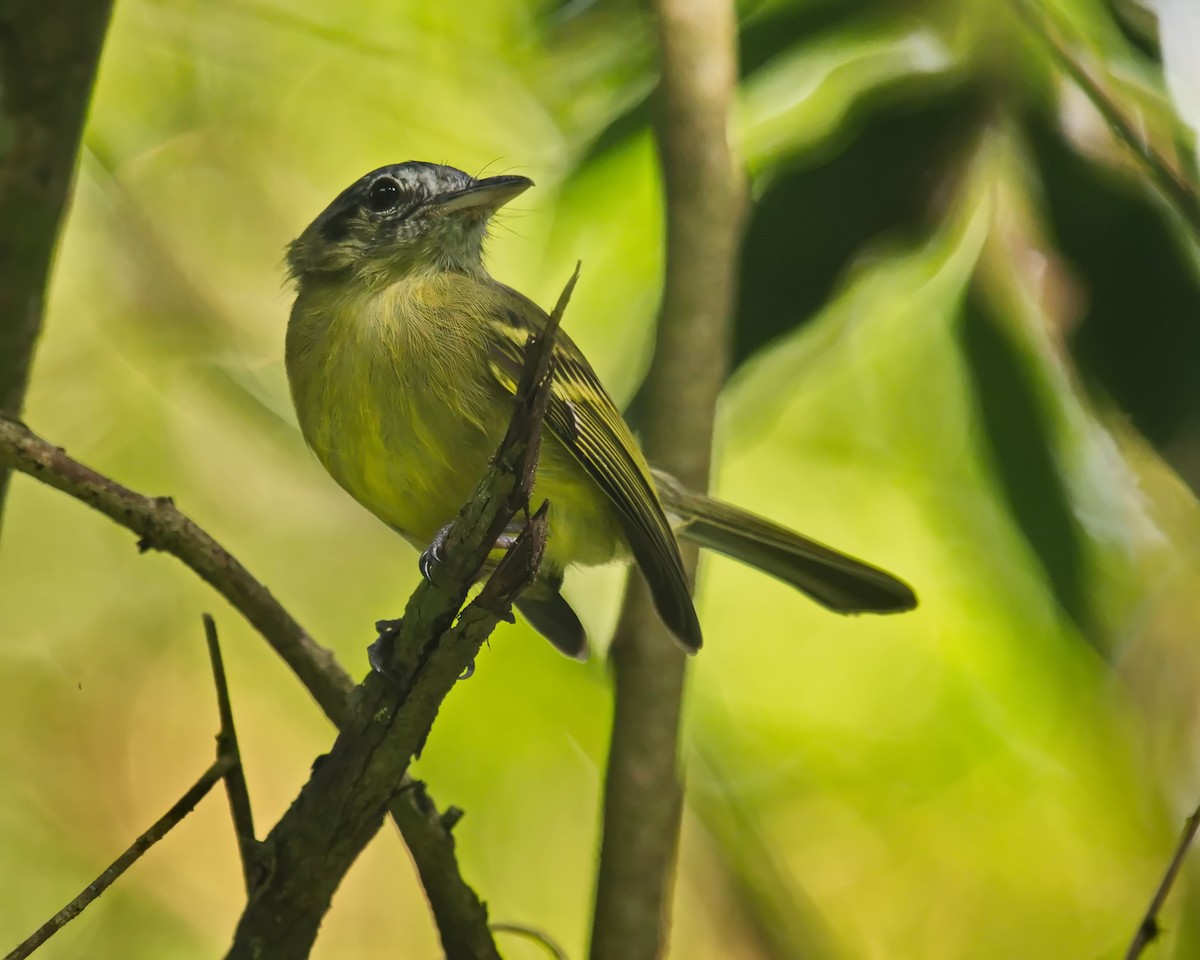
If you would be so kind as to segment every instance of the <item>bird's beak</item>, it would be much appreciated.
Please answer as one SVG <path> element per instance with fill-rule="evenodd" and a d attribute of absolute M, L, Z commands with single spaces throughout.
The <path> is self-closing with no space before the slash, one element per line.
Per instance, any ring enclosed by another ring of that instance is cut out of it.
<path fill-rule="evenodd" d="M 526 177 L 515 175 L 506 175 L 482 179 L 463 189 L 434 198 L 428 205 L 446 213 L 473 210 L 493 211 L 504 205 L 533 185 L 533 181 Z"/>

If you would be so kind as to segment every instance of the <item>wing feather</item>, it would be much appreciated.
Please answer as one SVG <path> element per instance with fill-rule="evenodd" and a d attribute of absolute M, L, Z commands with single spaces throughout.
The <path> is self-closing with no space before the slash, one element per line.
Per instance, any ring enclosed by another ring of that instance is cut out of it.
<path fill-rule="evenodd" d="M 627 424 L 583 355 L 565 333 L 559 332 L 554 346 L 555 373 L 545 425 L 593 479 L 614 505 L 632 552 L 647 581 L 660 616 L 685 647 L 694 651 L 701 645 L 701 634 L 677 543 L 654 486 L 649 469 Z M 504 308 L 490 326 L 490 355 L 493 374 L 506 391 L 514 394 L 523 364 L 528 337 L 543 330 L 548 318 L 538 306 L 515 291 L 504 288 Z"/>

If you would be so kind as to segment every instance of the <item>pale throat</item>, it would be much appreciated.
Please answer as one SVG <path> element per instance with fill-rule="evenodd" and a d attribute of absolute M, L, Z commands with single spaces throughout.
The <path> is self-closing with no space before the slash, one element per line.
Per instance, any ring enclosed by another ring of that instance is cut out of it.
<path fill-rule="evenodd" d="M 440 224 L 422 243 L 416 261 L 427 269 L 460 273 L 479 278 L 487 275 L 483 263 L 483 249 L 487 234 L 487 216 L 468 216 Z"/>

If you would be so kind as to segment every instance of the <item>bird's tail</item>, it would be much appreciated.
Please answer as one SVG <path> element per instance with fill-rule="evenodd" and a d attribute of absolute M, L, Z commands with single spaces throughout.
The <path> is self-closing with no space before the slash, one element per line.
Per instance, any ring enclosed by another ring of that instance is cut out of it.
<path fill-rule="evenodd" d="M 904 582 L 886 572 L 744 510 L 710 497 L 690 492 L 671 476 L 654 471 L 655 483 L 667 513 L 677 521 L 676 535 L 751 565 L 790 584 L 828 608 L 841 613 L 895 613 L 913 609 L 918 601 L 912 589 Z"/>

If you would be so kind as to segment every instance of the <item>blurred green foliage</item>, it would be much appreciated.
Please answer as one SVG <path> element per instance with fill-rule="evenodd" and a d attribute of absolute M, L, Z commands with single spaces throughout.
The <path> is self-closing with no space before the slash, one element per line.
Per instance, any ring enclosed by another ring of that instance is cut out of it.
<path fill-rule="evenodd" d="M 899 572 L 917 586 L 923 606 L 910 617 L 838 619 L 753 571 L 715 557 L 702 569 L 701 606 L 708 644 L 694 663 L 687 735 L 691 766 L 673 957 L 1051 958 L 1121 956 L 1197 792 L 1197 488 L 1200 484 L 1200 284 L 1195 240 L 1012 5 L 984 0 L 765 0 L 743 4 L 742 105 L 733 125 L 757 198 L 748 226 L 735 348 L 739 366 L 723 400 L 716 487 L 725 496 Z M 631 400 L 647 364 L 662 269 L 661 199 L 649 122 L 654 81 L 651 23 L 635 3 L 389 2 L 133 0 L 117 5 L 26 415 L 32 427 L 138 491 L 175 496 L 358 674 L 374 619 L 395 613 L 417 578 L 414 553 L 341 493 L 308 455 L 293 426 L 280 357 L 290 294 L 282 285 L 281 248 L 347 183 L 377 164 L 415 158 L 531 175 L 539 185 L 498 225 L 490 261 L 499 278 L 549 303 L 579 257 L 585 270 L 565 323 L 619 399 Z M 61 495 L 20 478 L 12 491 L 0 563 L 0 943 L 14 943 L 60 906 L 181 793 L 210 758 L 216 723 L 198 613 L 213 609 L 222 631 L 256 817 L 264 830 L 290 801 L 331 732 L 301 689 L 246 626 L 171 559 L 136 555 L 130 536 Z M 603 657 L 581 668 L 520 627 L 502 630 L 446 706 L 418 768 L 439 800 L 468 810 L 456 833 L 464 870 L 500 920 L 538 925 L 583 956 L 609 704 Z M 224 947 L 243 899 L 226 810 L 214 797 L 45 950 L 44 957 L 208 957 Z M 319 957 L 436 956 L 436 937 L 400 840 L 385 830 L 342 888 L 318 944 Z M 1190 153 L 1148 44 L 1097 0 L 1055 0 L 1041 9 L 1156 150 L 1185 169 Z M 608 569 L 574 574 L 567 591 L 597 637 L 612 627 L 622 574 Z M 1200 889 L 1185 880 L 1167 912 L 1160 956 L 1200 955 Z M 539 957 L 537 946 L 504 940 L 508 957 Z"/>

